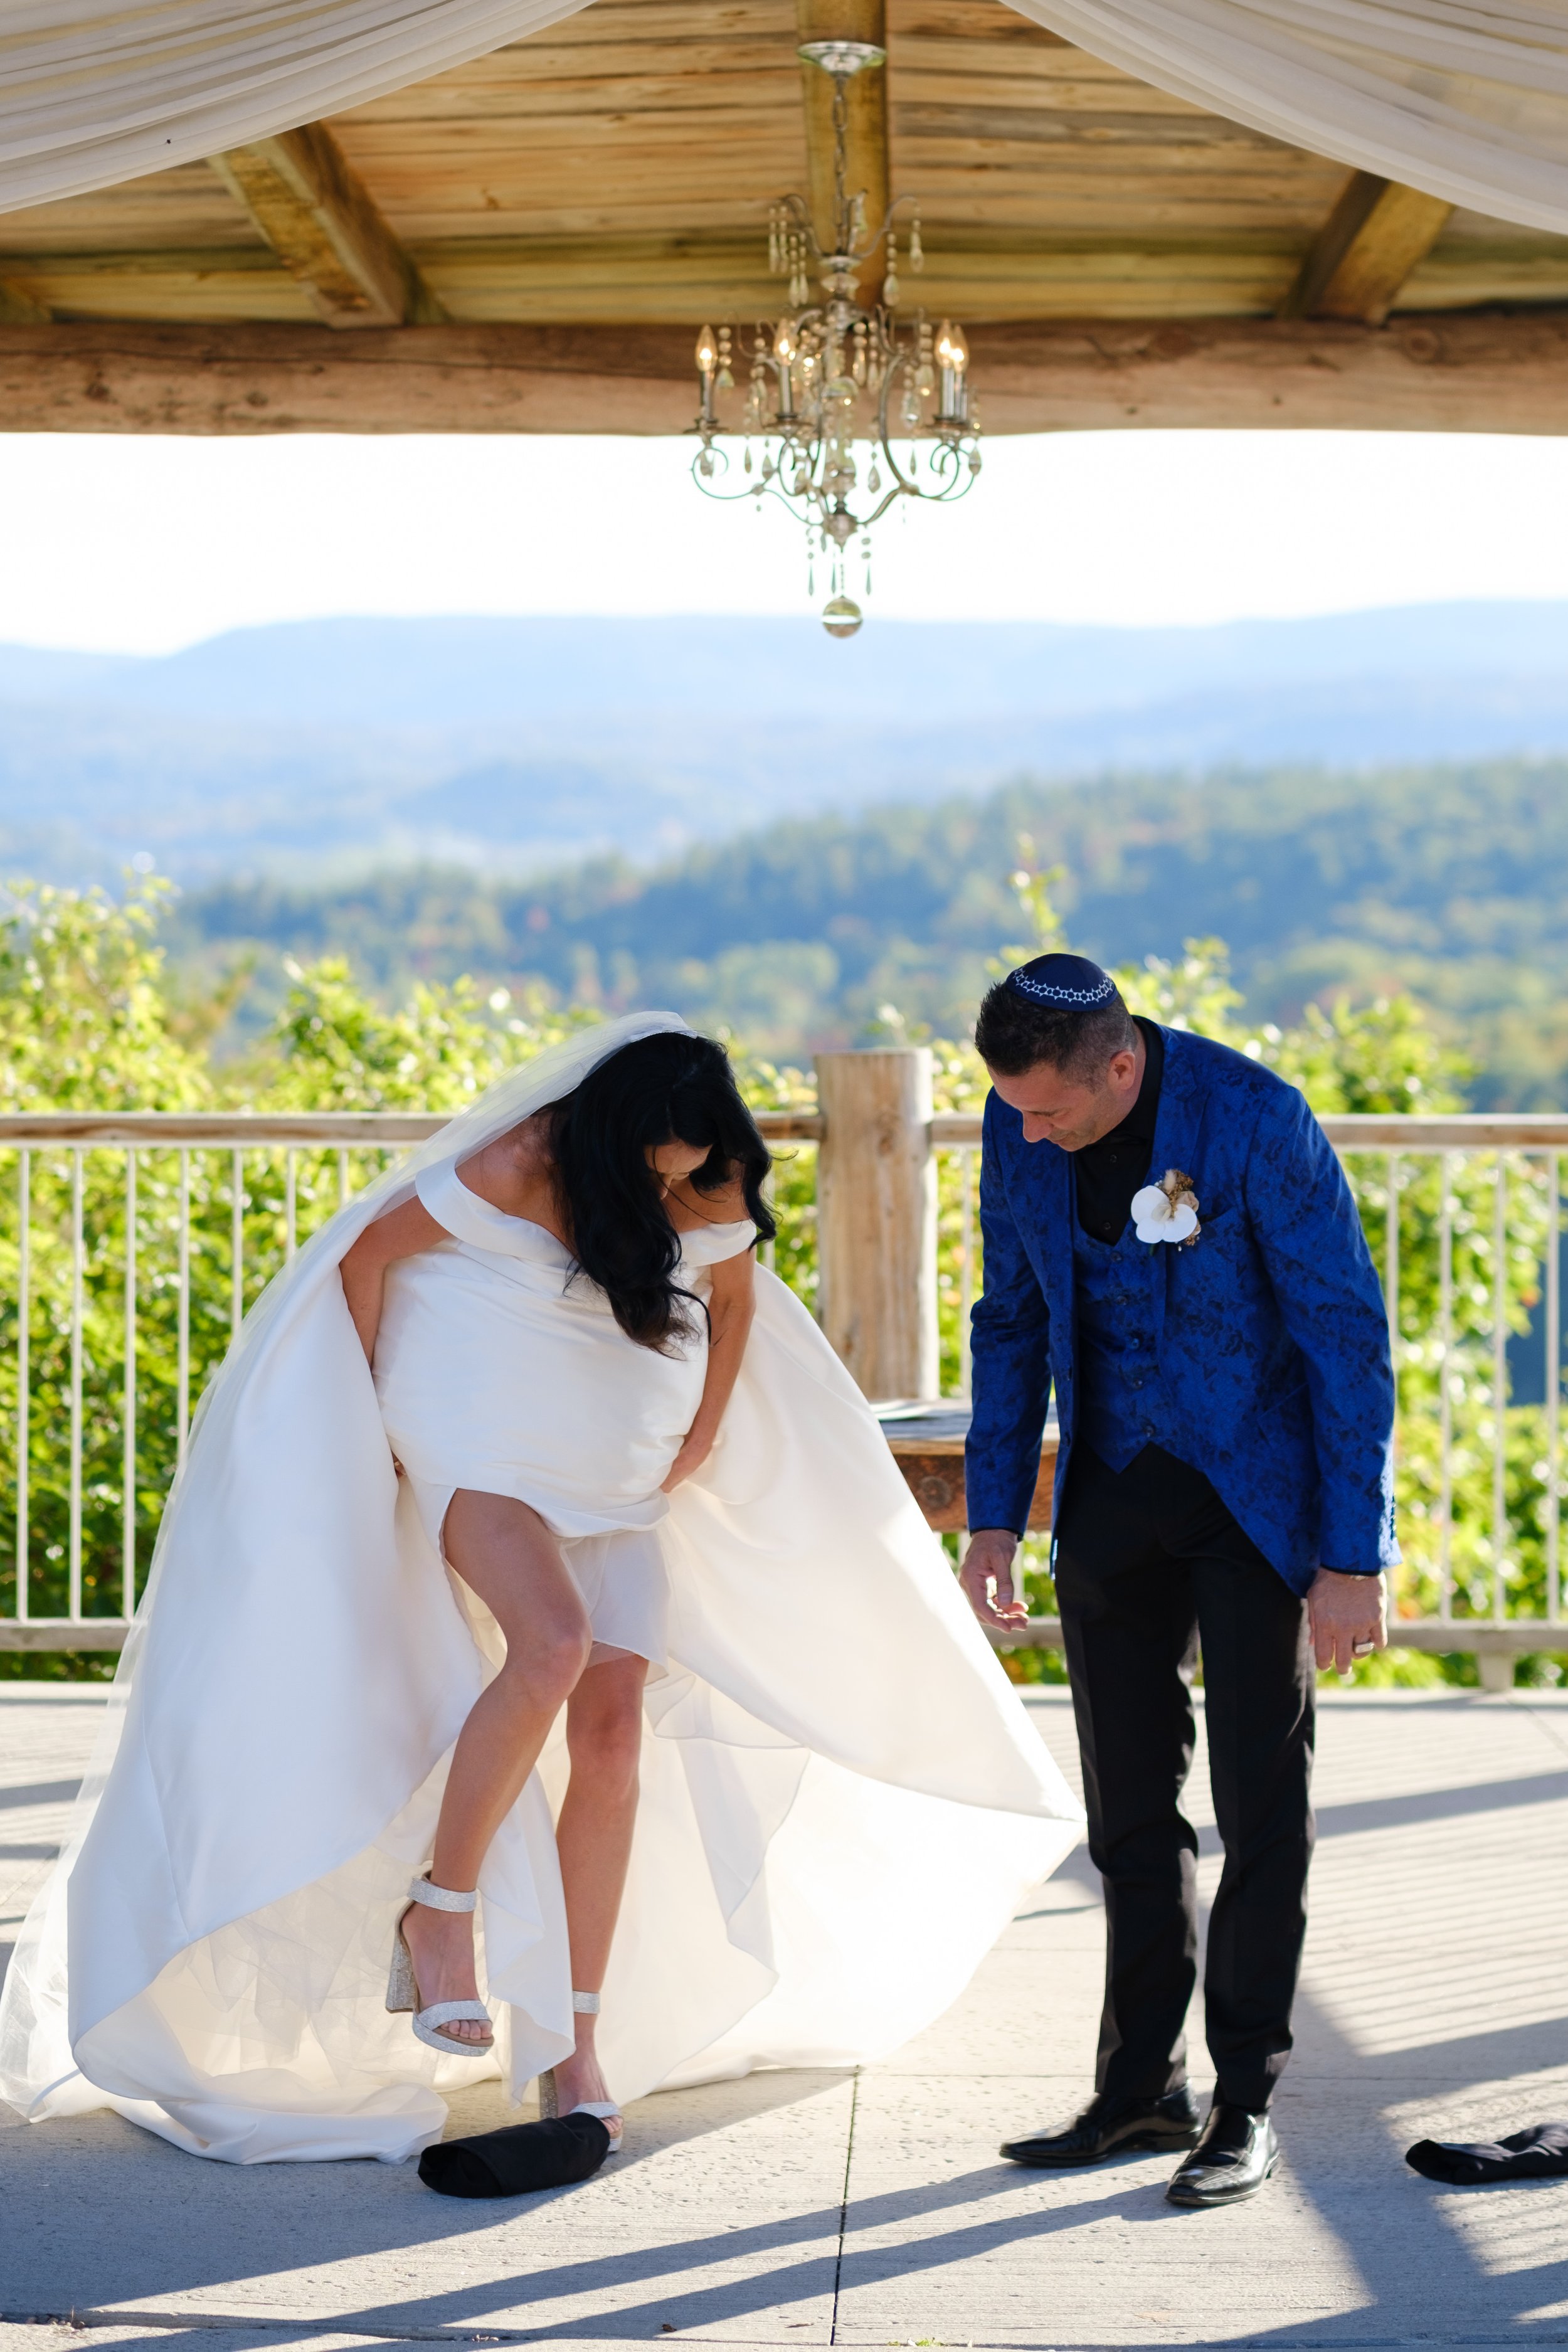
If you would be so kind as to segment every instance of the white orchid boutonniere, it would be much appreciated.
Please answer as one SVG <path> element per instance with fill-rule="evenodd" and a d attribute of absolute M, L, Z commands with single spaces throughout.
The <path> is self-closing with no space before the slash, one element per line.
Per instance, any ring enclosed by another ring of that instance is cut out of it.
<path fill-rule="evenodd" d="M 1202 1233 L 1197 1213 L 1199 1204 L 1190 1177 L 1179 1170 L 1168 1170 L 1160 1183 L 1146 1185 L 1134 1195 L 1131 1206 L 1138 1241 L 1150 1244 L 1164 1243 L 1190 1247 Z"/>

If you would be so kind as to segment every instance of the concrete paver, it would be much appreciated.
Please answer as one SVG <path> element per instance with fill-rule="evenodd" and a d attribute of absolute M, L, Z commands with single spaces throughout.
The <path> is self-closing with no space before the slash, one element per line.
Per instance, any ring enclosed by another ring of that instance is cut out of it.
<path fill-rule="evenodd" d="M 0 1684 L 0 1969 L 8 1956 L 15 1934 L 64 1838 L 69 1809 L 104 1716 L 105 1686 L 53 1685 Z"/>
<path fill-rule="evenodd" d="M 771 2347 L 829 2343 L 1056 2347 L 1205 2344 L 1305 2346 L 1568 2344 L 1568 2182 L 1481 2193 L 1441 2190 L 1408 2173 L 1402 2149 L 1422 2133 L 1469 2137 L 1568 2111 L 1568 1999 L 1560 1962 L 1568 1832 L 1568 1695 L 1331 1694 L 1323 1711 L 1318 1785 L 1321 1832 L 1298 2052 L 1278 2102 L 1286 2163 L 1263 2196 L 1230 2214 L 1183 2214 L 1163 2201 L 1168 2160 L 1139 2157 L 1072 2175 L 1026 2174 L 996 2158 L 997 2140 L 1025 2124 L 1073 2113 L 1089 2084 L 1104 1956 L 1099 1888 L 1081 1852 L 1031 1896 L 963 2000 L 922 2037 L 858 2079 L 823 2073 L 765 2075 L 641 2102 L 628 2120 L 628 2155 L 582 2188 L 517 2204 L 471 2205 L 433 2198 L 409 2168 L 204 2166 L 107 2115 L 36 2129 L 0 2127 L 0 2352 L 56 2352 L 57 2346 L 337 2352 L 425 2337 L 611 2344 L 670 2336 Z M 14 1920 L 45 1867 L 97 1721 L 97 1698 L 0 1692 L 0 1920 Z M 1030 1699 L 1036 1723 L 1069 1771 L 1075 1764 L 1066 1696 L 1047 1691 Z M 1205 1895 L 1219 1868 L 1200 1758 L 1192 1794 Z M 494 2085 L 462 2101 L 454 2129 L 503 2120 Z M 47 2322 L 72 2310 L 92 2315 L 87 2331 Z M 1195 2018 L 1194 2082 L 1209 2083 Z"/>

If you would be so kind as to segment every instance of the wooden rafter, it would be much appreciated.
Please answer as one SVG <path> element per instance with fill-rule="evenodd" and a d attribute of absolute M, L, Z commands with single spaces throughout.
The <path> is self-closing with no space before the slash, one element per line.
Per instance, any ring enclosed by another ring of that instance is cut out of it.
<path fill-rule="evenodd" d="M 1285 318 L 1332 318 L 1381 325 L 1413 271 L 1429 252 L 1449 219 L 1454 206 L 1422 191 L 1363 172 L 1354 173 L 1313 244 L 1279 315 Z"/>
<path fill-rule="evenodd" d="M 889 203 L 888 76 L 884 68 L 872 68 L 856 74 L 847 81 L 846 190 L 850 196 L 864 192 L 867 224 L 879 226 Z M 801 68 L 808 170 L 807 194 L 816 234 L 826 251 L 832 232 L 835 192 L 834 82 L 819 66 L 802 59 Z M 887 47 L 886 0 L 795 0 L 796 31 L 800 44 L 842 38 Z M 861 271 L 860 296 L 868 304 L 878 299 L 886 268 L 883 249 L 879 244 Z"/>
<path fill-rule="evenodd" d="M 314 124 L 212 157 L 212 165 L 328 324 L 337 327 L 368 327 L 437 322 L 444 315 L 374 203 L 323 125 Z"/>
<path fill-rule="evenodd" d="M 679 434 L 689 426 L 694 403 L 689 329 L 450 325 L 334 337 L 315 327 L 193 327 L 105 323 L 0 328 L 0 412 L 7 430 L 182 434 L 405 433 Z M 1401 315 L 1382 330 L 1353 323 L 1222 319 L 1180 322 L 992 325 L 971 329 L 972 376 L 989 434 L 1127 427 L 1367 428 L 1556 435 L 1568 432 L 1568 310 Z"/>
<path fill-rule="evenodd" d="M 0 325 L 44 324 L 50 321 L 53 315 L 48 306 L 22 282 L 0 275 Z"/>

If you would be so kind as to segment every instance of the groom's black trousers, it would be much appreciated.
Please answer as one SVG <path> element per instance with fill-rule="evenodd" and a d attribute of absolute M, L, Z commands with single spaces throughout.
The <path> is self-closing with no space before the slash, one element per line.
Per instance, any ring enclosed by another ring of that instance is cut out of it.
<path fill-rule="evenodd" d="M 1195 1982 L 1197 1835 L 1179 1809 L 1194 1748 L 1191 1685 L 1201 1645 L 1212 1793 L 1226 1859 L 1210 1920 L 1205 1990 L 1207 2040 L 1224 2100 L 1257 2111 L 1266 2107 L 1291 2046 L 1290 2017 L 1305 1928 L 1305 1888 L 1314 1834 L 1310 1800 L 1315 1681 L 1304 1608 L 1200 1474 L 1153 1445 L 1117 1475 L 1080 1442 L 1073 1454 L 1058 1525 L 1056 1582 L 1083 1764 L 1091 1858 L 1103 1876 L 1107 1912 L 1107 1972 L 1096 2087 L 1114 2099 L 1160 2096 L 1186 2079 L 1184 2020 Z"/>

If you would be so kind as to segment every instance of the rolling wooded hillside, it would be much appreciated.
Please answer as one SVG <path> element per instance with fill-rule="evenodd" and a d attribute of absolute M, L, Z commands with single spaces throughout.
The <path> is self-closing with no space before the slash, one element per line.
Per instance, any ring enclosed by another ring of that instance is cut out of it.
<path fill-rule="evenodd" d="M 214 887 L 184 900 L 174 929 L 178 953 L 210 969 L 249 942 L 258 953 L 258 1004 L 267 998 L 281 951 L 303 958 L 341 950 L 384 989 L 468 971 L 489 982 L 537 976 L 560 995 L 668 1005 L 779 1054 L 866 1034 L 884 1004 L 945 1034 L 963 1028 L 986 980 L 988 960 L 1021 929 L 1009 876 L 1026 834 L 1038 864 L 1068 869 L 1059 894 L 1075 945 L 1106 961 L 1178 953 L 1185 937 L 1217 934 L 1230 943 L 1238 982 L 1258 1012 L 1289 1017 L 1308 997 L 1347 985 L 1364 995 L 1406 986 L 1428 1000 L 1480 1065 L 1476 1101 L 1543 1108 L 1562 1102 L 1568 1063 L 1568 761 L 1542 761 L 1337 775 L 1308 771 L 1118 780 L 1079 788 L 1021 783 L 980 798 L 773 824 L 647 869 L 598 859 L 523 886 L 479 884 L 469 873 L 432 868 L 389 872 L 350 889 L 309 892 L 260 882 Z"/>

